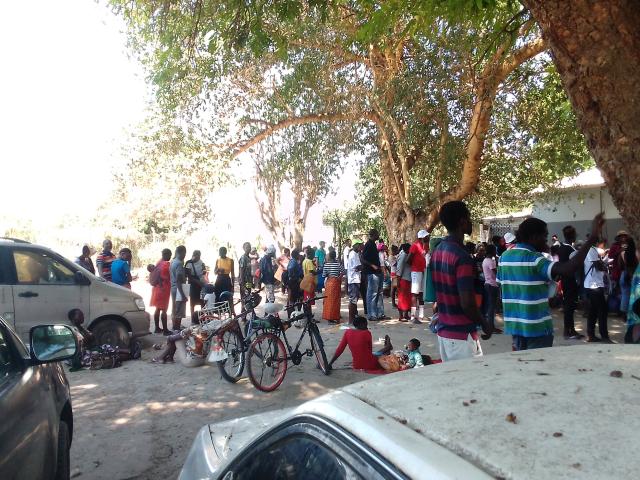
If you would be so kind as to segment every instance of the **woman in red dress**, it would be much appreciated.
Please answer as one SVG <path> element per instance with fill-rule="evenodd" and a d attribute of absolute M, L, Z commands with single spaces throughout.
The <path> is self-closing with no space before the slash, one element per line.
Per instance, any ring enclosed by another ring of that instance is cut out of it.
<path fill-rule="evenodd" d="M 374 354 L 372 350 L 372 337 L 371 333 L 368 329 L 368 323 L 365 317 L 359 316 L 355 318 L 353 323 L 354 329 L 346 330 L 340 343 L 337 348 L 329 365 L 331 368 L 333 364 L 341 355 L 348 345 L 352 355 L 352 368 L 355 370 L 363 370 L 367 372 L 374 373 L 381 370 L 391 370 L 388 360 L 389 354 L 393 349 L 389 336 L 385 336 L 384 348 Z"/>
<path fill-rule="evenodd" d="M 404 322 L 408 322 L 412 299 L 411 292 L 411 270 L 409 265 L 406 265 L 406 260 L 410 246 L 407 242 L 400 247 L 400 252 L 397 259 L 397 268 L 396 277 L 398 281 L 397 293 L 398 297 L 397 302 L 397 306 L 399 313 L 399 321 Z"/>
<path fill-rule="evenodd" d="M 151 274 L 152 292 L 150 305 L 156 307 L 154 314 L 155 329 L 154 333 L 163 333 L 165 336 L 170 334 L 168 327 L 167 312 L 169 304 L 171 284 L 169 267 L 172 253 L 170 249 L 162 249 L 162 258 L 159 260 Z M 160 328 L 160 319 L 162 319 L 162 331 Z"/>

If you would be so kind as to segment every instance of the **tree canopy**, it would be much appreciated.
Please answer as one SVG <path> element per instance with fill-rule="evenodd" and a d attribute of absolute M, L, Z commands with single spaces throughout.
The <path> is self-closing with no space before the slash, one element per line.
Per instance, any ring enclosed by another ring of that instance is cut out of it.
<path fill-rule="evenodd" d="M 261 169 L 275 168 L 269 162 L 295 159 L 300 145 L 285 139 L 309 134 L 311 125 L 331 132 L 331 151 L 343 156 L 356 152 L 378 167 L 384 219 L 391 238 L 410 238 L 417 225 L 435 226 L 439 204 L 447 200 L 472 196 L 496 202 L 512 194 L 515 200 L 539 185 L 548 185 L 590 162 L 579 137 L 571 134 L 574 120 L 562 90 L 552 87 L 558 80 L 547 56 L 539 56 L 547 48 L 530 16 L 517 2 L 503 1 L 350 2 L 271 2 L 201 1 L 113 0 L 112 5 L 128 22 L 131 43 L 145 63 L 157 87 L 160 106 L 190 123 L 212 150 L 225 151 L 228 159 L 259 151 Z M 336 169 L 340 161 L 329 164 Z"/>

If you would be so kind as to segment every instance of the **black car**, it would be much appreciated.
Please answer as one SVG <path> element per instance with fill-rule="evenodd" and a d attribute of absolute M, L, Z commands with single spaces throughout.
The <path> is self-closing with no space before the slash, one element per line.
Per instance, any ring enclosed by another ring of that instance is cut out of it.
<path fill-rule="evenodd" d="M 75 334 L 68 325 L 41 325 L 31 328 L 29 351 L 4 320 L 0 316 L 0 410 L 1 414 L 0 429 L 0 479 L 6 480 L 69 479 L 69 454 L 73 431 L 73 416 L 69 385 L 60 361 L 71 358 L 76 353 L 78 346 Z"/>

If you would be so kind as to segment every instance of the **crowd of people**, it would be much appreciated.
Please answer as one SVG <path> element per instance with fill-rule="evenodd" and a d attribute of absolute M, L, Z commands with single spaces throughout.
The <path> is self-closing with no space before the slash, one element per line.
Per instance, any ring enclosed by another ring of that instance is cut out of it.
<path fill-rule="evenodd" d="M 343 284 L 348 298 L 348 329 L 335 355 L 334 362 L 348 345 L 354 356 L 353 366 L 362 364 L 365 370 L 389 367 L 390 340 L 385 346 L 384 355 L 373 355 L 371 335 L 350 331 L 368 331 L 367 323 L 388 320 L 389 306 L 397 311 L 398 322 L 425 323 L 425 303 L 431 304 L 433 313 L 428 327 L 437 335 L 441 361 L 482 355 L 481 339 L 504 333 L 512 336 L 513 350 L 519 350 L 552 346 L 554 337 L 551 306 L 562 304 L 564 321 L 563 332 L 564 339 L 591 342 L 611 342 L 608 330 L 608 315 L 619 312 L 627 324 L 626 343 L 638 342 L 640 335 L 640 273 L 634 240 L 624 231 L 619 231 L 609 249 L 602 237 L 603 216 L 594 218 L 591 232 L 584 241 L 578 242 L 575 228 L 569 225 L 562 229 L 563 243 L 553 234 L 551 246 L 547 244 L 548 231 L 546 223 L 536 218 L 527 218 L 516 230 L 477 244 L 464 241 L 472 228 L 471 215 L 463 201 L 444 203 L 439 214 L 448 235 L 434 239 L 424 228 L 418 231 L 412 243 L 387 246 L 376 229 L 369 231 L 365 242 L 346 240 L 341 254 L 324 242 L 301 249 L 284 248 L 279 256 L 272 244 L 259 250 L 246 241 L 236 264 L 223 246 L 212 270 L 206 266 L 198 249 L 186 261 L 187 251 L 183 244 L 173 250 L 163 249 L 157 264 L 147 266 L 152 292 L 150 305 L 154 308 L 154 334 L 175 335 L 182 330 L 182 322 L 187 316 L 186 304 L 190 306 L 189 316 L 194 324 L 198 309 L 222 299 L 232 298 L 237 284 L 240 297 L 248 296 L 253 289 L 264 288 L 267 303 L 275 302 L 277 284 L 290 306 L 313 298 L 321 292 L 324 297 L 322 319 L 332 324 L 341 323 L 341 301 Z M 94 267 L 91 258 L 95 252 L 86 245 L 76 263 L 109 281 L 131 289 L 131 250 L 123 247 L 116 257 L 111 240 L 105 240 Z M 587 318 L 585 336 L 576 329 L 575 313 L 581 304 Z M 413 358 L 412 365 L 421 365 L 410 352 L 418 350 L 413 340 L 403 355 Z M 505 329 L 496 326 L 496 314 L 501 311 Z M 364 315 L 358 314 L 361 301 Z M 211 270 L 216 280 L 210 283 Z M 171 315 L 172 328 L 167 324 Z"/>

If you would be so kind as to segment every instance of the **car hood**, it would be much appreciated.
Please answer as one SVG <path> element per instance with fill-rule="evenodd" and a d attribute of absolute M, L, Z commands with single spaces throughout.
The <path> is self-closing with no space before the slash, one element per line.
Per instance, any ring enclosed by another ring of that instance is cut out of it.
<path fill-rule="evenodd" d="M 127 288 L 121 286 L 104 280 L 95 276 L 92 280 L 91 288 L 93 289 L 93 293 L 102 301 L 108 301 L 116 303 L 128 302 L 128 303 L 132 302 L 135 298 L 142 298 L 140 295 Z"/>
<path fill-rule="evenodd" d="M 616 478 L 634 478 L 640 469 L 640 456 L 630 454 L 624 446 L 637 445 L 640 419 L 636 412 L 640 391 L 640 352 L 634 344 L 560 347 L 492 355 L 474 359 L 455 361 L 394 374 L 348 386 L 343 390 L 406 425 L 424 437 L 446 448 L 497 477 L 513 479 L 558 478 L 578 477 L 591 479 Z"/>
<path fill-rule="evenodd" d="M 236 452 L 270 428 L 287 418 L 293 409 L 289 408 L 254 415 L 208 425 L 202 428 L 198 433 L 180 474 L 179 480 L 189 480 L 207 478 L 202 476 L 204 472 L 217 472 L 220 466 L 233 457 Z"/>

